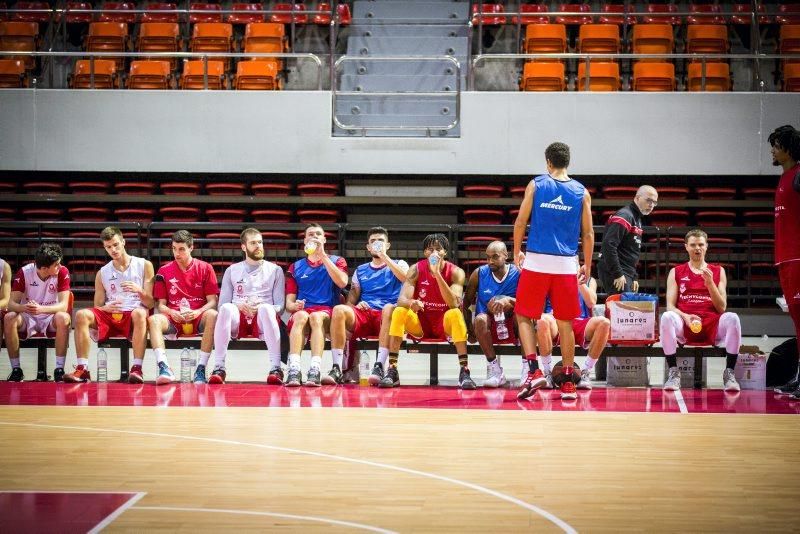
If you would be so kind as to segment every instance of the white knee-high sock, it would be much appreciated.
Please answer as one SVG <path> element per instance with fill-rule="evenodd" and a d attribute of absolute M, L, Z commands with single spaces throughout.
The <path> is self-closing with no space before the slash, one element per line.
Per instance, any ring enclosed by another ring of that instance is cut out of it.
<path fill-rule="evenodd" d="M 219 310 L 214 332 L 214 345 L 213 354 L 216 368 L 224 368 L 227 354 L 228 346 L 232 338 L 232 332 L 234 325 L 238 331 L 239 310 L 233 303 L 226 303 L 219 308 Z"/>
<path fill-rule="evenodd" d="M 270 368 L 279 367 L 281 362 L 280 343 L 280 333 L 277 316 L 274 307 L 268 304 L 263 304 L 258 306 L 257 317 L 257 324 L 263 340 L 267 346 L 270 363 Z"/>
<path fill-rule="evenodd" d="M 717 334 L 717 345 L 724 344 L 725 349 L 728 354 L 739 354 L 739 350 L 741 345 L 741 323 L 738 315 L 731 312 L 724 312 L 719 319 Z"/>
<path fill-rule="evenodd" d="M 660 323 L 660 338 L 665 356 L 672 356 L 676 354 L 677 350 L 678 337 L 683 333 L 683 321 L 679 315 L 673 311 L 667 311 L 662 315 Z"/>

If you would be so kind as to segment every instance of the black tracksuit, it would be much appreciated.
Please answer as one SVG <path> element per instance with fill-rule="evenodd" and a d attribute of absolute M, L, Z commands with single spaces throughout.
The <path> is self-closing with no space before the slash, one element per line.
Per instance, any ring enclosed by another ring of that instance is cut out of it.
<path fill-rule="evenodd" d="M 598 278 L 605 291 L 609 294 L 621 293 L 614 286 L 613 281 L 624 274 L 626 279 L 624 291 L 631 291 L 633 281 L 637 279 L 636 266 L 638 262 L 642 243 L 642 215 L 635 203 L 631 201 L 629 204 L 621 208 L 607 221 L 602 241 L 600 258 L 598 264 Z"/>

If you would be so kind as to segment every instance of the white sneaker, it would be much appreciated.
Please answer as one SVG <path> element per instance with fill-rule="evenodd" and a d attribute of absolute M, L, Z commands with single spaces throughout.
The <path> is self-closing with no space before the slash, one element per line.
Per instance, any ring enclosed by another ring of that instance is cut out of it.
<path fill-rule="evenodd" d="M 523 357 L 522 361 L 522 365 L 520 379 L 520 384 L 524 383 L 528 375 L 529 367 L 527 360 L 526 361 Z"/>
<path fill-rule="evenodd" d="M 551 390 L 555 388 L 553 380 L 552 373 L 549 372 L 544 374 L 544 375 L 546 382 L 544 386 L 543 385 L 541 389 Z"/>
<path fill-rule="evenodd" d="M 487 377 L 483 387 L 490 388 L 494 388 L 501 387 L 506 384 L 507 380 L 497 358 L 487 364 Z"/>
<path fill-rule="evenodd" d="M 593 387 L 590 377 L 590 369 L 583 369 L 581 372 L 581 377 L 576 387 L 580 390 L 591 390 Z"/>
<path fill-rule="evenodd" d="M 677 367 L 670 367 L 668 377 L 663 386 L 663 390 L 668 391 L 675 391 L 680 390 L 681 386 L 681 379 L 680 372 Z"/>
<path fill-rule="evenodd" d="M 735 377 L 734 370 L 726 368 L 723 373 L 723 389 L 726 391 L 737 392 L 741 389 Z"/>

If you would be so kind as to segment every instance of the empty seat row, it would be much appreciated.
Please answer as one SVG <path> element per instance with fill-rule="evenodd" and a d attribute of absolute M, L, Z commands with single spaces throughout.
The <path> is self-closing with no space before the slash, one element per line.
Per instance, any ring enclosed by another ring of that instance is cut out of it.
<path fill-rule="evenodd" d="M 774 188 L 764 187 L 742 187 L 740 196 L 735 187 L 713 186 L 704 186 L 693 188 L 681 186 L 657 186 L 660 200 L 681 200 L 693 197 L 704 200 L 731 200 L 740 197 L 751 200 L 772 200 L 775 194 Z M 526 185 L 512 185 L 507 188 L 503 185 L 487 184 L 472 184 L 463 186 L 462 191 L 463 196 L 469 198 L 502 198 L 507 193 L 513 198 L 521 198 L 524 194 Z M 632 199 L 637 191 L 637 186 L 617 186 L 613 185 L 598 187 L 589 185 L 585 187 L 594 198 L 628 200 Z"/>
<path fill-rule="evenodd" d="M 110 208 L 94 206 L 87 206 L 64 208 L 44 208 L 36 207 L 19 209 L 19 218 L 26 221 L 57 221 L 65 219 L 74 221 L 93 222 L 100 222 L 112 220 L 123 220 L 127 222 L 148 223 L 158 219 L 168 222 L 195 222 L 206 220 L 213 222 L 240 222 L 251 221 L 261 223 L 289 223 L 294 219 L 300 222 L 336 223 L 340 222 L 340 212 L 335 209 L 301 209 L 294 211 L 278 209 L 210 208 L 204 209 L 194 206 L 171 205 L 155 208 Z"/>
<path fill-rule="evenodd" d="M 66 193 L 88 195 L 113 193 L 127 195 L 151 195 L 156 194 L 189 196 L 202 194 L 217 195 L 289 196 L 294 188 L 298 195 L 319 197 L 337 196 L 341 185 L 334 183 L 301 183 L 294 186 L 288 183 L 272 182 L 255 182 L 248 184 L 237 182 L 211 182 L 204 184 L 196 182 L 181 182 L 171 181 L 158 183 L 145 181 L 116 181 L 112 183 L 98 180 L 77 180 L 65 182 L 34 180 L 20 182 L 0 181 L 0 194 L 13 194 L 19 191 L 32 194 L 55 194 Z"/>

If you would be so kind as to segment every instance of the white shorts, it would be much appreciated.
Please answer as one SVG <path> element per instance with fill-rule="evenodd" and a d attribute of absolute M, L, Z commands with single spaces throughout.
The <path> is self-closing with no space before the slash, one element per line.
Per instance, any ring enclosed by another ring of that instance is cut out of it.
<path fill-rule="evenodd" d="M 55 332 L 55 328 L 53 322 L 55 314 L 43 314 L 33 315 L 23 312 L 18 314 L 22 319 L 22 323 L 19 328 L 20 339 L 28 339 L 34 337 L 52 337 Z"/>

